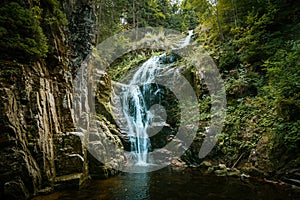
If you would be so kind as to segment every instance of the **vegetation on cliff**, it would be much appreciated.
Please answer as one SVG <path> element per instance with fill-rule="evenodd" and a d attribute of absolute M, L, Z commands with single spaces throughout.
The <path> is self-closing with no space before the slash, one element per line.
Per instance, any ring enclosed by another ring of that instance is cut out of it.
<path fill-rule="evenodd" d="M 300 156 L 298 151 L 300 143 L 300 123 L 299 119 L 300 113 L 300 101 L 299 97 L 300 87 L 300 61 L 299 57 L 300 47 L 299 29 L 300 25 L 300 7 L 298 2 L 286 0 L 250 1 L 239 2 L 228 0 L 209 1 L 203 0 L 185 0 L 180 5 L 172 4 L 168 1 L 147 1 L 149 5 L 144 5 L 140 2 L 144 9 L 149 9 L 154 13 L 142 12 L 134 15 L 129 12 L 124 16 L 124 10 L 118 14 L 126 19 L 126 24 L 117 24 L 121 27 L 127 29 L 132 27 L 159 26 L 185 31 L 195 28 L 195 40 L 207 50 L 216 63 L 225 82 L 228 103 L 227 116 L 224 129 L 218 140 L 218 145 L 209 157 L 231 166 L 242 160 L 241 164 L 246 163 L 251 166 L 244 166 L 264 171 L 281 173 L 279 169 L 296 168 L 300 165 Z M 201 110 L 200 124 L 206 124 L 210 117 L 210 104 L 208 91 L 201 85 L 199 93 L 199 106 Z M 136 65 L 139 58 L 133 55 L 131 61 L 126 54 L 126 61 L 120 64 L 117 68 L 113 68 L 113 76 L 125 72 L 128 67 Z M 169 17 L 175 15 L 181 16 L 179 21 L 174 22 L 181 27 L 173 27 L 174 19 Z M 187 21 L 187 13 L 193 13 L 193 22 Z M 178 9 L 176 12 L 166 9 L 164 2 L 169 2 L 169 8 Z M 159 4 L 158 9 L 150 9 L 154 4 Z M 138 2 L 132 1 L 131 6 L 137 6 Z M 194 17 L 198 20 L 196 25 Z M 157 22 L 153 16 L 157 16 Z M 151 22 L 146 21 L 151 18 Z M 163 19 L 163 23 L 158 22 Z M 163 8 L 164 12 L 160 12 Z"/>
<path fill-rule="evenodd" d="M 47 26 L 54 26 L 67 25 L 67 20 L 65 14 L 61 11 L 60 6 L 57 0 L 47 0 L 49 1 L 36 2 L 30 7 L 24 6 L 21 1 L 5 2 L 1 2 L 0 15 L 0 60 L 13 61 L 21 63 L 26 63 L 33 62 L 46 57 L 49 50 L 48 40 L 49 36 L 47 32 Z"/>
<path fill-rule="evenodd" d="M 40 23 L 36 16 L 34 15 L 33 10 L 28 9 L 21 6 L 17 2 L 12 2 L 6 4 L 0 8 L 0 35 L 1 39 L 0 42 L 1 60 L 8 59 L 22 61 L 29 59 L 30 60 L 36 60 L 42 57 L 45 57 L 48 50 L 47 39 L 43 32 L 42 28 L 40 27 Z"/>
<path fill-rule="evenodd" d="M 187 4 L 194 8 L 200 19 L 200 25 L 196 28 L 197 40 L 206 48 L 214 59 L 226 82 L 226 86 L 228 105 L 226 124 L 222 135 L 219 140 L 218 151 L 223 153 L 222 157 L 231 164 L 242 154 L 246 158 L 256 151 L 260 139 L 266 136 L 271 139 L 264 146 L 266 153 L 260 152 L 270 160 L 274 169 L 280 169 L 287 165 L 299 166 L 300 130 L 300 100 L 299 96 L 300 88 L 300 61 L 299 57 L 300 47 L 299 33 L 300 17 L 299 2 L 285 0 L 281 1 L 272 0 L 266 1 L 249 1 L 241 2 L 225 0 L 219 0 L 215 5 L 211 5 L 204 1 L 187 0 Z M 263 169 L 266 167 L 256 162 L 255 167 Z M 293 164 L 288 163 L 293 160 Z"/>

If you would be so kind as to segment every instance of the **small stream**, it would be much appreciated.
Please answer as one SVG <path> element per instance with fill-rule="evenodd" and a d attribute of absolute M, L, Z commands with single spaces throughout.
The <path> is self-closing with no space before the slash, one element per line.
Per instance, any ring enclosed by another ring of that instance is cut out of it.
<path fill-rule="evenodd" d="M 35 200 L 73 200 L 77 199 L 102 200 L 179 200 L 185 199 L 196 200 L 200 199 L 203 200 L 228 200 L 232 199 L 255 200 L 263 199 L 274 200 L 293 200 L 300 199 L 300 191 L 285 187 L 264 182 L 251 180 L 241 180 L 240 178 L 226 177 L 220 177 L 213 175 L 208 175 L 195 168 L 183 169 L 175 169 L 168 167 L 160 170 L 147 173 L 123 173 L 111 178 L 103 180 L 91 180 L 85 187 L 80 190 L 66 190 L 62 192 L 58 192 L 45 196 L 36 197 Z"/>

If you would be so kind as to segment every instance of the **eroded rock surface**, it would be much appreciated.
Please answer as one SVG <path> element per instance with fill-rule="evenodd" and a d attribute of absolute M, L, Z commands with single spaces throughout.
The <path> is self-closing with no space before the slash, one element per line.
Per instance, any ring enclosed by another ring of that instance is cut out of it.
<path fill-rule="evenodd" d="M 88 1 L 71 0 L 60 2 L 60 8 L 66 15 L 69 24 L 50 23 L 42 25 L 43 30 L 48 39 L 49 50 L 47 58 L 28 64 L 22 64 L 12 61 L 2 62 L 0 76 L 0 122 L 0 157 L 0 199 L 7 198 L 14 199 L 27 198 L 32 195 L 50 191 L 66 183 L 81 184 L 88 176 L 88 159 L 87 152 L 78 136 L 70 134 L 76 125 L 76 120 L 72 103 L 74 97 L 73 92 L 73 79 L 82 62 L 89 53 L 92 45 L 96 42 L 96 33 L 95 29 L 97 21 L 94 2 Z M 46 4 L 40 3 L 40 9 L 52 15 L 56 13 Z M 18 2 L 30 8 L 37 2 L 30 0 L 23 0 Z M 98 166 L 104 166 L 101 162 Z M 109 125 L 104 123 L 104 127 Z M 110 132 L 107 134 L 116 134 Z"/>

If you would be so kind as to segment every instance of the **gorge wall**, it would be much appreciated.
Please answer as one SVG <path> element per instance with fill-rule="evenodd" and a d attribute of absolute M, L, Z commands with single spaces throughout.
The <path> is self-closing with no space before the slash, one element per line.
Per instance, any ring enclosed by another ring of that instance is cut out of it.
<path fill-rule="evenodd" d="M 24 8 L 29 9 L 37 8 L 42 11 L 44 19 L 40 24 L 47 38 L 49 47 L 46 58 L 24 63 L 9 59 L 1 61 L 0 84 L 0 118 L 1 122 L 0 131 L 0 153 L 1 157 L 0 166 L 0 199 L 8 198 L 12 199 L 27 198 L 32 195 L 50 191 L 67 183 L 79 185 L 88 177 L 88 155 L 82 145 L 79 137 L 68 133 L 74 131 L 76 120 L 73 113 L 72 102 L 73 97 L 72 90 L 72 82 L 76 71 L 88 54 L 91 47 L 95 43 L 97 35 L 96 31 L 97 19 L 94 2 L 88 0 L 84 1 L 78 0 L 58 1 L 47 1 L 21 0 L 16 2 Z M 66 17 L 67 23 L 51 22 L 52 17 L 56 19 L 58 14 Z M 0 4 L 6 5 L 10 1 L 5 1 Z M 102 167 L 101 162 L 94 166 Z M 95 167 L 89 171 L 99 169 Z"/>

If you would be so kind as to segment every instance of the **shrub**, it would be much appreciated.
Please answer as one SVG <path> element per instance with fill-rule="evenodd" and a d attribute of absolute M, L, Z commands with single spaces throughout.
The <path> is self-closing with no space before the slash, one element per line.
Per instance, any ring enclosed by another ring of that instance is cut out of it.
<path fill-rule="evenodd" d="M 45 57 L 48 50 L 47 39 L 42 30 L 40 23 L 31 10 L 26 8 L 21 7 L 17 2 L 11 2 L 6 4 L 0 8 L 0 60 L 12 60 L 20 62 L 26 62 L 36 60 L 42 57 Z"/>

